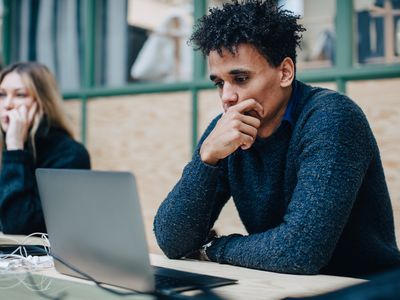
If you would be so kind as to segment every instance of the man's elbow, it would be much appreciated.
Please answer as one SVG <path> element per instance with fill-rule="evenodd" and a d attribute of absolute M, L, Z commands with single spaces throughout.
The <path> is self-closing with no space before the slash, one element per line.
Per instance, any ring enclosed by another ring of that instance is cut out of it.
<path fill-rule="evenodd" d="M 292 272 L 289 273 L 291 273 L 299 275 L 317 275 L 322 267 L 316 264 L 310 263 L 306 263 L 308 264 L 294 264 L 292 268 Z"/>
<path fill-rule="evenodd" d="M 294 262 L 293 263 L 287 264 L 280 264 L 272 266 L 268 265 L 265 266 L 260 268 L 266 271 L 270 271 L 280 273 L 290 274 L 297 275 L 314 275 L 318 274 L 321 268 L 319 266 L 312 264 L 301 264 Z"/>
<path fill-rule="evenodd" d="M 176 226 L 170 226 L 170 223 L 164 222 L 160 218 L 156 217 L 153 224 L 153 229 L 158 245 L 163 252 L 168 258 L 175 259 L 181 258 L 192 252 L 197 249 L 199 249 L 204 238 L 192 231 L 187 228 Z"/>
<path fill-rule="evenodd" d="M 167 257 L 171 259 L 176 259 L 180 258 L 184 256 L 184 252 L 182 249 L 182 243 L 180 242 L 178 237 L 173 235 L 172 233 L 167 230 L 162 230 L 160 226 L 157 226 L 156 222 L 155 221 L 153 230 L 156 238 L 157 243 L 160 248 Z"/>
<path fill-rule="evenodd" d="M 309 255 L 302 253 L 292 258 L 292 263 L 288 266 L 290 273 L 301 275 L 314 275 L 319 274 L 321 269 L 325 266 L 327 262 L 319 257 L 315 257 L 312 253 Z"/>
<path fill-rule="evenodd" d="M 171 240 L 167 238 L 158 236 L 156 233 L 156 238 L 158 245 L 163 252 L 168 258 L 173 259 L 177 259 L 182 258 L 185 254 L 185 253 L 182 248 L 182 245 L 174 240 Z"/>
<path fill-rule="evenodd" d="M 183 257 L 184 255 L 178 251 L 177 251 L 173 249 L 165 248 L 161 248 L 161 245 L 160 247 L 161 249 L 166 256 L 170 259 L 179 259 Z"/>
<path fill-rule="evenodd" d="M 326 265 L 325 261 L 318 258 L 313 257 L 313 255 L 307 255 L 303 253 L 297 254 L 292 253 L 292 255 L 282 257 L 275 261 L 272 265 L 268 261 L 267 262 L 263 269 L 267 271 L 272 271 L 282 273 L 292 274 L 299 275 L 314 275 L 319 274 L 320 270 Z"/>

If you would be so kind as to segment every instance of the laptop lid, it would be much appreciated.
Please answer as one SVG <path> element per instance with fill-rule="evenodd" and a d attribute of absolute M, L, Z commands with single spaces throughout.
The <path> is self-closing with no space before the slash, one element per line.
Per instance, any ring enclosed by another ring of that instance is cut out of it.
<path fill-rule="evenodd" d="M 81 170 L 51 169 L 36 169 L 36 176 L 52 252 L 63 260 L 82 271 L 94 277 L 97 281 L 140 291 L 146 292 L 155 290 L 154 276 L 150 262 L 136 183 L 133 174 L 126 172 L 112 172 Z M 56 261 L 55 266 L 58 271 L 68 275 L 83 277 Z"/>

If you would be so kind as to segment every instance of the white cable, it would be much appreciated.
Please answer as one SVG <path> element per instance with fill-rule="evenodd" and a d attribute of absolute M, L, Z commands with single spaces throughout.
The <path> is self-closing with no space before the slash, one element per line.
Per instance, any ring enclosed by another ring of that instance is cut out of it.
<path fill-rule="evenodd" d="M 34 284 L 28 282 L 26 277 L 30 276 L 27 272 L 37 271 L 46 268 L 50 268 L 54 266 L 53 258 L 50 255 L 44 256 L 34 256 L 28 255 L 28 252 L 25 246 L 33 245 L 29 239 L 33 237 L 38 237 L 42 240 L 40 244 L 42 245 L 45 252 L 49 254 L 50 250 L 50 244 L 46 233 L 35 232 L 27 236 L 21 241 L 4 235 L 1 239 L 10 241 L 14 244 L 19 245 L 11 254 L 0 254 L 0 274 L 6 273 L 8 277 L 0 277 L 0 283 L 1 281 L 0 289 L 9 289 L 21 285 L 25 286 L 28 290 L 35 291 L 45 291 L 49 290 L 53 279 L 43 275 L 36 275 L 42 278 Z M 11 285 L 5 284 L 11 280 Z"/>
<path fill-rule="evenodd" d="M 26 271 L 36 271 L 40 269 L 53 267 L 54 263 L 52 258 L 49 254 L 50 248 L 50 244 L 46 233 L 35 232 L 27 236 L 21 241 L 8 237 L 2 237 L 9 240 L 18 245 L 19 245 L 12 253 L 8 254 L 0 254 L 0 270 L 5 271 L 18 271 L 18 269 L 22 269 Z M 25 246 L 29 246 L 31 244 L 29 239 L 36 236 L 40 237 L 42 240 L 42 244 L 44 251 L 49 255 L 45 256 L 34 256 L 28 255 L 28 252 Z"/>

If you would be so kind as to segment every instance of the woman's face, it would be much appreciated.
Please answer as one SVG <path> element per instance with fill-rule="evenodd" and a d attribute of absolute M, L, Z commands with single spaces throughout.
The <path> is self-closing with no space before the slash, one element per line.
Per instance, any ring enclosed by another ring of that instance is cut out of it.
<path fill-rule="evenodd" d="M 11 72 L 5 76 L 3 80 L 0 84 L 0 112 L 1 128 L 6 133 L 9 126 L 9 116 L 10 112 L 21 107 L 21 106 L 25 106 L 28 111 L 36 101 L 29 93 L 28 89 L 23 82 L 21 76 L 15 72 Z"/>

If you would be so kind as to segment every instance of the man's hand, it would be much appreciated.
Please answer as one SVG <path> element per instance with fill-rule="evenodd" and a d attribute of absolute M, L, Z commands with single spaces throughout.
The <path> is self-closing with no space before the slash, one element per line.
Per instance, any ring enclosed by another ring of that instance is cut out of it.
<path fill-rule="evenodd" d="M 6 134 L 6 144 L 7 150 L 19 150 L 24 148 L 24 144 L 27 139 L 29 130 L 37 111 L 37 104 L 38 103 L 34 102 L 28 111 L 27 106 L 23 105 L 17 108 L 13 109 L 8 112 L 9 121 L 9 125 Z"/>
<path fill-rule="evenodd" d="M 261 123 L 260 119 L 254 116 L 254 114 L 262 118 L 263 116 L 263 108 L 258 102 L 253 99 L 247 99 L 233 106 L 229 107 L 219 120 L 210 134 L 204 141 L 200 150 L 200 156 L 203 162 L 214 166 L 220 160 L 226 157 L 235 151 L 240 147 L 244 150 L 249 149 L 255 141 L 257 135 L 257 131 Z"/>

